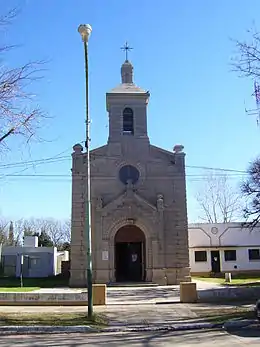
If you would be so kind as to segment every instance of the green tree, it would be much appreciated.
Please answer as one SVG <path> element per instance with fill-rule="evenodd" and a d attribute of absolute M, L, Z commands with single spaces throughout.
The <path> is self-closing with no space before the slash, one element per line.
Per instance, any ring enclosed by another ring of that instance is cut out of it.
<path fill-rule="evenodd" d="M 61 246 L 60 248 L 59 246 L 59 250 L 64 251 L 69 251 L 70 253 L 71 247 L 71 246 L 69 242 L 64 242 Z"/>
<path fill-rule="evenodd" d="M 255 161 L 251 163 L 248 169 L 248 175 L 247 179 L 243 182 L 242 187 L 242 192 L 246 199 L 246 205 L 244 209 L 244 216 L 248 222 L 247 223 L 252 227 L 256 226 L 260 220 L 260 157 L 255 160 Z"/>
<path fill-rule="evenodd" d="M 53 243 L 50 237 L 47 233 L 47 232 L 43 230 L 40 234 L 37 234 L 37 233 L 33 236 L 38 236 L 38 243 L 39 247 L 53 247 Z"/>

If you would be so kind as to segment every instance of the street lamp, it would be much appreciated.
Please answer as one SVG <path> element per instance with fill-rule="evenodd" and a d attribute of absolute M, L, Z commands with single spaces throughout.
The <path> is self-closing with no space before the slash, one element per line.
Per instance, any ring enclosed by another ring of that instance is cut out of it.
<path fill-rule="evenodd" d="M 85 66 L 86 92 L 86 139 L 85 143 L 87 160 L 86 180 L 87 192 L 87 196 L 85 196 L 85 226 L 87 249 L 87 277 L 88 299 L 88 317 L 91 318 L 93 314 L 93 308 L 92 285 L 92 268 L 91 235 L 91 204 L 90 181 L 90 151 L 89 149 L 90 139 L 89 135 L 90 131 L 89 106 L 88 85 L 88 41 L 92 30 L 91 25 L 88 24 L 84 25 L 79 25 L 78 30 L 82 38 L 84 44 Z"/>

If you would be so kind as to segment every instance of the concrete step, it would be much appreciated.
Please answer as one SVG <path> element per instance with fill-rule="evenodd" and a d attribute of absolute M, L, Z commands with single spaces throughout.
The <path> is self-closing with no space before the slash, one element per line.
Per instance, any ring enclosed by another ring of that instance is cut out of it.
<path fill-rule="evenodd" d="M 155 287 L 159 286 L 158 284 L 151 282 L 115 282 L 107 284 L 107 287 L 138 287 Z"/>

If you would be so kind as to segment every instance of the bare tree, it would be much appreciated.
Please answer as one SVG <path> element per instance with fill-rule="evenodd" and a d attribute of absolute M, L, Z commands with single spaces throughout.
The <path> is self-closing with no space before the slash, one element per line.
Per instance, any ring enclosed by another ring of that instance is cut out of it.
<path fill-rule="evenodd" d="M 241 77 L 249 77 L 255 80 L 259 80 L 260 74 L 260 34 L 256 27 L 251 28 L 253 29 L 246 30 L 249 36 L 249 40 L 238 41 L 240 40 L 235 40 L 235 44 L 237 49 L 237 53 L 232 60 L 232 64 L 234 71 L 238 72 Z"/>
<path fill-rule="evenodd" d="M 5 219 L 0 220 L 0 244 L 3 243 L 3 245 L 11 245 L 16 246 L 22 244 L 23 236 L 31 236 L 44 234 L 49 240 L 49 244 L 53 244 L 56 248 L 62 249 L 63 244 L 70 244 L 71 236 L 71 225 L 70 220 L 59 220 L 52 218 L 31 218 L 29 219 L 20 219 L 13 222 L 6 221 Z M 10 230 L 12 234 L 10 238 L 10 236 Z"/>
<path fill-rule="evenodd" d="M 196 199 L 200 207 L 202 214 L 199 218 L 204 221 L 208 223 L 226 223 L 234 221 L 240 216 L 241 210 L 241 198 L 240 194 L 235 191 L 228 181 L 228 177 L 225 175 L 216 175 L 209 173 L 204 180 L 203 185 L 198 191 L 196 195 Z"/>
<path fill-rule="evenodd" d="M 41 77 L 37 74 L 41 69 L 43 62 L 30 62 L 18 67 L 10 67 L 6 64 L 1 63 L 0 68 L 0 145 L 7 145 L 5 141 L 15 135 L 24 138 L 26 143 L 35 137 L 41 120 L 44 115 L 40 108 L 35 106 L 33 102 L 33 95 L 29 91 L 29 86 Z M 17 10 L 11 10 L 10 12 L 4 15 L 0 16 L 0 28 L 11 25 L 17 14 Z M 3 44 L 0 37 L 0 62 L 4 61 L 3 57 L 6 52 L 15 47 Z"/>
<path fill-rule="evenodd" d="M 27 220 L 20 220 L 17 224 L 22 231 L 23 229 L 23 234 L 28 236 L 33 235 L 44 233 L 48 235 L 54 246 L 59 247 L 65 242 L 70 242 L 70 221 L 66 220 L 65 221 L 52 218 L 40 218 L 34 219 L 36 218 L 32 218 Z"/>
<path fill-rule="evenodd" d="M 4 219 L 1 219 L 0 222 L 0 245 L 7 245 L 8 243 L 8 226 L 9 222 Z"/>
<path fill-rule="evenodd" d="M 66 219 L 63 225 L 63 242 L 65 242 L 70 243 L 71 241 L 71 221 L 69 218 L 67 221 Z"/>
<path fill-rule="evenodd" d="M 64 243 L 70 243 L 70 221 L 68 220 L 62 221 L 64 220 L 48 219 L 43 221 L 45 230 L 46 232 L 50 237 L 51 241 L 52 241 L 54 246 L 59 247 Z"/>
<path fill-rule="evenodd" d="M 63 235 L 63 231 L 62 224 L 60 221 L 53 219 L 49 219 L 44 221 L 45 227 L 44 225 L 46 233 L 48 234 L 55 247 L 59 247 L 62 243 Z"/>
<path fill-rule="evenodd" d="M 40 231 L 39 226 L 36 220 L 32 219 L 27 220 L 25 219 L 21 219 L 15 222 L 15 228 L 17 231 L 19 233 L 24 236 L 31 236 Z"/>
<path fill-rule="evenodd" d="M 21 219 L 14 221 L 14 229 L 15 241 L 15 245 L 22 244 L 23 238 L 25 236 L 31 236 L 35 234 L 40 231 L 40 226 L 38 220 L 36 219 L 30 218 L 32 219 Z"/>

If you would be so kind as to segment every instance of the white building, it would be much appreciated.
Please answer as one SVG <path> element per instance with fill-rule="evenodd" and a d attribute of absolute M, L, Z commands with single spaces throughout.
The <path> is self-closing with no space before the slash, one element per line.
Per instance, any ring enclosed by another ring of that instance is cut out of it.
<path fill-rule="evenodd" d="M 213 224 L 189 224 L 189 250 L 191 274 L 195 275 L 199 275 L 222 272 L 255 272 L 260 272 L 260 228 L 254 228 L 253 230 L 243 227 L 241 223 Z"/>
<path fill-rule="evenodd" d="M 58 252 L 56 247 L 38 247 L 38 236 L 26 236 L 24 239 L 24 245 L 16 247 L 16 246 L 2 246 L 1 267 L 2 273 L 6 276 L 15 277 L 19 277 L 22 271 L 24 277 L 29 277 L 33 278 L 46 277 L 58 275 L 61 271 L 61 265 L 62 261 L 69 261 L 69 255 L 68 251 Z"/>

